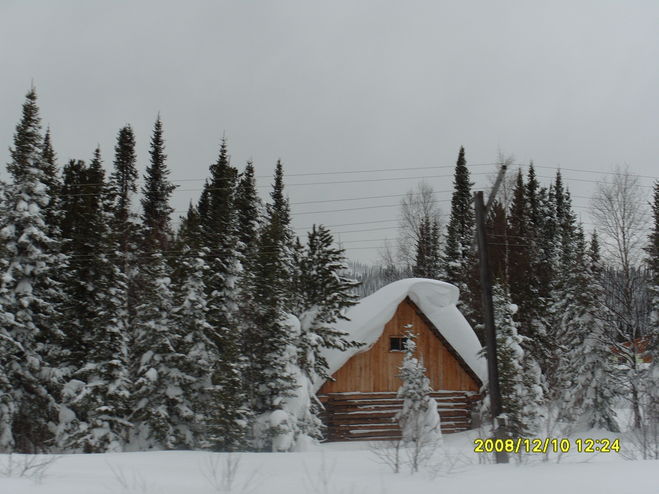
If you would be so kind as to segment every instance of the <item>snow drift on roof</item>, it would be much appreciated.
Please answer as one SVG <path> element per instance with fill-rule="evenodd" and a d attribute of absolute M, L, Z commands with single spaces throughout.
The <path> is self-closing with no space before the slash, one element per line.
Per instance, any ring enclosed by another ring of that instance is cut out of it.
<path fill-rule="evenodd" d="M 385 326 L 394 315 L 400 303 L 409 296 L 478 377 L 485 383 L 487 375 L 485 359 L 478 356 L 481 346 L 473 330 L 456 307 L 459 295 L 457 287 L 441 281 L 419 278 L 410 278 L 391 283 L 361 301 L 347 311 L 346 316 L 351 320 L 338 322 L 336 327 L 347 332 L 350 339 L 366 344 L 360 348 L 343 351 L 327 349 L 324 353 L 329 365 L 329 374 L 333 376 L 353 355 L 369 350 L 381 336 Z M 323 382 L 315 382 L 315 392 L 319 389 Z"/>

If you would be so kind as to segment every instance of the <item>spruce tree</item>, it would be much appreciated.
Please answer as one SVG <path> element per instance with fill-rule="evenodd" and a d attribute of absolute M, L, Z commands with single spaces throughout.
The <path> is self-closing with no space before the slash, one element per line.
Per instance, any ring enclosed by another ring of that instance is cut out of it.
<path fill-rule="evenodd" d="M 653 201 L 651 207 L 653 214 L 653 220 L 646 250 L 648 257 L 648 264 L 651 275 L 651 297 L 653 310 L 651 322 L 655 328 L 659 327 L 659 180 L 654 183 Z M 656 338 L 657 331 L 649 332 Z"/>
<path fill-rule="evenodd" d="M 547 246 L 543 240 L 543 232 L 545 225 L 542 210 L 543 199 L 546 195 L 546 191 L 541 189 L 536 177 L 533 163 L 531 163 L 529 169 L 524 192 L 526 207 L 525 215 L 526 219 L 526 237 L 523 243 L 527 246 L 528 262 L 529 269 L 526 281 L 526 299 L 522 310 L 529 337 L 530 350 L 537 361 L 543 361 L 543 353 L 546 345 L 548 292 L 543 294 L 543 288 L 549 284 L 548 276 L 552 267 L 547 265 Z"/>
<path fill-rule="evenodd" d="M 175 287 L 182 284 L 188 270 L 188 266 L 184 266 L 185 254 L 188 250 L 198 253 L 202 245 L 202 240 L 200 220 L 200 216 L 196 207 L 190 202 L 186 215 L 180 218 L 179 226 L 174 241 L 174 255 L 168 256 L 169 263 L 172 269 L 172 282 Z"/>
<path fill-rule="evenodd" d="M 144 239 L 142 249 L 142 253 L 163 252 L 167 250 L 172 236 L 170 218 L 173 208 L 168 204 L 176 186 L 168 181 L 169 171 L 167 167 L 162 122 L 159 115 L 154 125 L 150 148 L 150 162 L 147 168 L 142 189 L 142 234 Z"/>
<path fill-rule="evenodd" d="M 557 300 L 557 294 L 556 290 L 559 266 L 559 231 L 556 213 L 556 205 L 554 185 L 552 184 L 547 188 L 540 188 L 538 195 L 539 209 L 541 219 L 540 228 L 537 235 L 535 272 L 538 278 L 538 304 L 540 308 L 539 325 L 535 328 L 542 328 L 538 333 L 539 343 L 534 341 L 534 355 L 541 367 L 545 377 L 550 378 L 552 372 L 555 367 L 552 360 L 557 351 L 556 345 L 557 341 L 554 332 L 556 324 L 553 307 Z"/>
<path fill-rule="evenodd" d="M 504 430 L 511 437 L 524 437 L 534 432 L 538 424 L 540 406 L 542 401 L 541 372 L 539 367 L 531 355 L 523 349 L 524 337 L 519 334 L 519 324 L 514 321 L 514 315 L 518 308 L 511 301 L 508 289 L 498 281 L 493 288 L 493 303 L 495 314 L 495 326 L 497 330 L 497 363 L 501 396 L 501 407 L 502 413 L 499 418 L 503 423 Z"/>
<path fill-rule="evenodd" d="M 570 420 L 579 420 L 587 427 L 596 427 L 614 431 L 619 430 L 613 409 L 614 393 L 614 371 L 610 356 L 610 349 L 604 337 L 606 321 L 611 319 L 602 303 L 603 291 L 592 269 L 599 269 L 599 255 L 595 247 L 588 253 L 582 228 L 578 227 L 575 233 L 574 250 L 570 269 L 562 286 L 563 301 L 558 307 L 561 313 L 560 327 L 558 332 L 560 349 L 559 359 L 554 363 L 559 379 L 555 379 L 555 386 L 561 386 L 562 397 L 563 417 Z"/>
<path fill-rule="evenodd" d="M 256 188 L 253 163 L 248 161 L 244 171 L 239 178 L 235 198 L 235 207 L 237 215 L 238 238 L 240 242 L 240 246 L 239 250 L 243 264 L 247 263 L 254 256 L 257 240 L 257 235 L 259 224 L 261 204 Z"/>
<path fill-rule="evenodd" d="M 509 269 L 508 262 L 509 251 L 510 247 L 508 239 L 508 213 L 501 201 L 495 199 L 492 204 L 486 222 L 486 233 L 490 241 L 488 248 L 489 263 L 493 278 L 505 280 L 508 278 L 508 273 Z"/>
<path fill-rule="evenodd" d="M 443 255 L 443 272 L 444 280 L 457 286 L 461 294 L 459 306 L 469 321 L 475 326 L 474 312 L 480 303 L 478 297 L 472 296 L 470 289 L 472 274 L 473 255 L 471 251 L 471 246 L 474 236 L 474 228 L 475 222 L 473 209 L 471 188 L 473 184 L 470 182 L 469 173 L 466 163 L 464 147 L 461 147 L 455 169 L 453 184 L 454 188 L 451 201 L 451 209 L 449 221 L 447 228 L 445 248 Z"/>
<path fill-rule="evenodd" d="M 507 276 L 512 300 L 521 308 L 523 318 L 527 315 L 527 305 L 533 295 L 529 292 L 529 287 L 528 279 L 531 275 L 529 246 L 528 242 L 529 228 L 529 219 L 527 215 L 528 208 L 522 172 L 518 170 L 515 186 L 513 190 L 513 197 L 508 218 L 508 239 L 509 243 Z M 528 320 L 524 320 L 527 329 L 529 329 Z"/>
<path fill-rule="evenodd" d="M 166 167 L 162 122 L 159 116 L 155 122 L 150 149 L 150 161 L 144 180 L 142 206 L 142 223 L 139 278 L 140 300 L 134 320 L 134 337 L 132 371 L 134 381 L 133 388 L 133 413 L 131 417 L 135 425 L 133 440 L 144 447 L 164 447 L 170 449 L 184 445 L 186 440 L 175 427 L 181 420 L 180 413 L 186 408 L 182 400 L 183 389 L 187 384 L 180 369 L 184 356 L 178 351 L 180 336 L 175 329 L 173 320 L 174 300 L 171 284 L 170 267 L 165 257 L 172 235 L 170 220 L 172 209 L 169 204 L 170 196 L 176 187 L 167 180 L 170 171 Z"/>
<path fill-rule="evenodd" d="M 63 334 L 58 327 L 60 288 L 53 276 L 56 268 L 63 260 L 58 256 L 54 239 L 50 238 L 45 218 L 47 208 L 51 200 L 44 171 L 43 148 L 36 92 L 33 87 L 27 94 L 22 111 L 22 117 L 16 128 L 13 145 L 10 149 L 11 159 L 6 167 L 13 181 L 7 187 L 0 228 L 4 254 L 9 258 L 3 263 L 3 271 L 0 278 L 0 342 L 0 385 L 3 393 L 0 402 L 0 451 L 31 453 L 47 451 L 54 439 L 52 424 L 58 424 L 58 404 L 61 373 L 58 369 Z"/>
<path fill-rule="evenodd" d="M 298 292 L 300 303 L 294 311 L 301 323 L 302 335 L 299 346 L 301 367 L 312 380 L 329 378 L 327 362 L 323 355 L 323 349 L 332 348 L 345 351 L 357 344 L 349 340 L 346 333 L 333 326 L 340 320 L 345 320 L 345 310 L 357 303 L 357 298 L 354 292 L 358 282 L 343 275 L 347 269 L 344 250 L 333 246 L 334 240 L 330 231 L 322 225 L 313 225 L 312 230 L 308 233 L 306 245 L 298 262 Z"/>
<path fill-rule="evenodd" d="M 652 201 L 650 204 L 652 212 L 652 221 L 646 250 L 648 257 L 648 265 L 650 273 L 649 294 L 651 309 L 649 324 L 650 329 L 645 336 L 646 351 L 648 362 L 642 390 L 645 394 L 643 401 L 644 408 L 642 425 L 645 436 L 651 440 L 646 442 L 648 446 L 644 454 L 645 458 L 657 458 L 656 442 L 652 443 L 652 437 L 656 438 L 659 421 L 659 374 L 657 367 L 659 360 L 659 233 L 659 181 L 655 181 Z M 651 451 L 654 445 L 654 452 Z"/>
<path fill-rule="evenodd" d="M 547 188 L 541 188 L 539 192 L 540 215 L 543 219 L 540 225 L 539 240 L 538 244 L 539 250 L 538 258 L 539 262 L 538 268 L 538 276 L 540 280 L 540 297 L 548 303 L 549 305 L 558 263 L 557 255 L 558 237 L 558 230 L 555 199 L 555 193 L 553 183 Z"/>
<path fill-rule="evenodd" d="M 283 167 L 279 160 L 276 166 L 271 202 L 266 208 L 266 217 L 260 232 L 256 255 L 247 276 L 250 295 L 241 311 L 245 319 L 244 323 L 243 344 L 247 365 L 245 372 L 245 384 L 249 392 L 251 407 L 255 414 L 254 437 L 255 446 L 260 449 L 270 449 L 276 446 L 276 438 L 296 433 L 296 419 L 290 416 L 284 421 L 273 421 L 274 417 L 283 417 L 286 399 L 294 395 L 298 387 L 295 370 L 297 362 L 297 334 L 291 326 L 287 312 L 292 301 L 290 295 L 293 234 L 290 225 L 290 212 L 288 200 L 284 194 Z"/>
<path fill-rule="evenodd" d="M 135 240 L 136 230 L 134 216 L 130 209 L 137 190 L 136 182 L 138 177 L 136 165 L 135 138 L 131 125 L 127 125 L 119 130 L 115 150 L 114 168 L 110 178 L 111 188 L 113 194 L 115 219 L 113 227 L 120 244 L 120 252 L 126 256 L 135 249 Z M 125 266 L 123 271 L 127 272 L 129 266 Z"/>
<path fill-rule="evenodd" d="M 87 351 L 89 323 L 97 308 L 89 303 L 90 287 L 94 282 L 93 258 L 98 245 L 92 240 L 97 233 L 89 228 L 99 226 L 90 221 L 91 208 L 102 209 L 101 194 L 97 193 L 102 189 L 88 187 L 89 172 L 83 160 L 71 160 L 64 168 L 61 201 L 60 231 L 63 239 L 62 250 L 70 257 L 69 266 L 70 277 L 65 284 L 67 304 L 64 312 L 67 322 L 65 331 L 68 365 L 75 368 L 87 360 Z"/>
<path fill-rule="evenodd" d="M 129 412 L 130 382 L 128 364 L 126 315 L 127 279 L 117 262 L 120 241 L 111 233 L 114 219 L 113 194 L 106 180 L 98 147 L 88 168 L 81 162 L 71 162 L 65 170 L 63 213 L 63 231 L 66 239 L 65 246 L 71 258 L 71 275 L 67 293 L 70 304 L 67 312 L 73 332 L 69 337 L 77 341 L 70 355 L 71 365 L 79 364 L 64 389 L 65 406 L 74 412 L 76 417 L 71 426 L 61 430 L 60 444 L 75 451 L 100 453 L 123 451 L 132 425 L 128 420 Z"/>
<path fill-rule="evenodd" d="M 56 240 L 59 240 L 59 232 L 58 232 L 60 208 L 60 196 L 62 183 L 59 174 L 56 154 L 52 144 L 50 128 L 48 128 L 44 136 L 41 166 L 43 173 L 43 181 L 47 188 L 50 199 L 49 203 L 44 209 L 44 220 L 48 228 L 49 236 Z"/>
<path fill-rule="evenodd" d="M 541 357 L 543 349 L 546 344 L 546 328 L 543 303 L 540 299 L 537 252 L 538 248 L 538 230 L 539 214 L 537 200 L 537 184 L 532 166 L 529 173 L 529 181 L 525 183 L 520 169 L 517 175 L 507 226 L 508 256 L 507 275 L 511 299 L 519 308 L 516 314 L 516 320 L 520 323 L 519 330 L 521 335 L 525 337 L 523 344 L 524 350 L 532 355 L 537 359 Z"/>
<path fill-rule="evenodd" d="M 421 221 L 419 225 L 418 238 L 416 248 L 415 264 L 413 268 L 413 276 L 432 279 L 438 279 L 440 274 L 439 231 L 439 226 L 436 219 L 431 220 L 427 215 Z"/>
<path fill-rule="evenodd" d="M 138 270 L 137 255 L 138 232 L 136 216 L 131 210 L 137 187 L 136 183 L 138 175 L 136 165 L 135 138 L 131 125 L 125 125 L 118 133 L 112 174 L 110 176 L 110 184 L 112 215 L 111 231 L 116 244 L 117 249 L 113 258 L 126 279 L 126 296 L 122 298 L 126 301 L 124 326 L 127 333 L 132 327 L 132 323 L 135 315 L 135 308 L 138 304 L 139 294 L 137 287 Z"/>
<path fill-rule="evenodd" d="M 237 302 L 235 289 L 241 268 L 238 249 L 237 216 L 235 205 L 235 192 L 238 173 L 229 161 L 226 139 L 222 139 L 218 160 L 210 168 L 211 177 L 206 186 L 199 207 L 201 229 L 207 264 L 206 281 L 208 312 L 208 322 L 212 328 L 211 339 L 217 351 L 212 379 L 211 415 L 208 419 L 208 431 L 209 441 L 217 450 L 235 450 L 244 446 L 246 434 L 246 398 L 242 382 L 240 359 L 240 344 L 241 338 L 236 320 Z"/>
<path fill-rule="evenodd" d="M 401 429 L 402 440 L 410 449 L 411 472 L 418 472 L 419 464 L 423 457 L 423 449 L 437 442 L 441 437 L 440 418 L 436 401 L 429 395 L 432 391 L 423 361 L 415 356 L 416 350 L 415 335 L 410 330 L 406 334 L 405 354 L 397 376 L 401 379 L 402 384 L 397 393 L 397 397 L 403 400 L 403 408 L 396 414 L 396 419 Z"/>
<path fill-rule="evenodd" d="M 188 222 L 187 233 L 181 244 L 181 280 L 175 287 L 175 305 L 172 316 L 178 337 L 178 351 L 183 356 L 180 366 L 182 384 L 179 395 L 178 418 L 179 422 L 174 426 L 181 443 L 180 447 L 192 449 L 213 446 L 207 438 L 206 429 L 213 406 L 212 393 L 214 389 L 212 378 L 219 352 L 213 341 L 213 328 L 208 321 L 209 310 L 205 282 L 207 269 L 205 248 L 197 243 L 194 223 Z"/>
<path fill-rule="evenodd" d="M 546 233 L 552 233 L 543 238 L 545 252 L 551 267 L 547 299 L 547 329 L 542 350 L 541 362 L 546 384 L 546 397 L 551 407 L 563 414 L 563 407 L 566 400 L 565 393 L 572 376 L 570 360 L 567 356 L 579 345 L 571 334 L 576 330 L 566 323 L 566 313 L 575 316 L 582 311 L 576 298 L 575 291 L 578 284 L 574 271 L 579 261 L 578 254 L 580 235 L 577 230 L 575 216 L 572 210 L 570 195 L 563 185 L 560 170 L 549 191 L 547 204 L 549 213 L 545 219 Z"/>
<path fill-rule="evenodd" d="M 135 320 L 135 332 L 132 368 L 133 383 L 131 420 L 135 425 L 131 440 L 143 448 L 164 448 L 171 449 L 185 445 L 185 438 L 180 435 L 175 426 L 181 422 L 179 415 L 182 411 L 183 404 L 182 399 L 183 389 L 187 383 L 180 369 L 183 365 L 183 355 L 177 351 L 180 345 L 179 336 L 175 331 L 173 318 L 174 302 L 168 265 L 161 253 L 155 253 L 148 257 L 149 266 L 144 269 L 141 298 L 142 302 L 137 308 L 137 316 Z"/>

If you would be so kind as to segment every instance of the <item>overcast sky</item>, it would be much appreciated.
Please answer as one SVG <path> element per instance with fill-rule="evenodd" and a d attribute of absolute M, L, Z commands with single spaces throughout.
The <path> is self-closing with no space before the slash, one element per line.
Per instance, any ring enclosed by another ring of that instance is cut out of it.
<path fill-rule="evenodd" d="M 0 0 L 0 160 L 5 164 L 21 105 L 32 79 L 37 87 L 44 125 L 50 125 L 60 163 L 72 158 L 88 159 L 98 142 L 109 167 L 117 129 L 130 122 L 137 134 L 141 174 L 147 163 L 148 140 L 158 111 L 163 117 L 172 179 L 180 181 L 173 205 L 180 211 L 196 198 L 210 163 L 216 159 L 220 136 L 226 133 L 233 164 L 241 168 L 253 158 L 264 195 L 277 158 L 284 162 L 296 229 L 319 223 L 334 225 L 351 258 L 373 261 L 383 238 L 394 238 L 399 197 L 353 200 L 342 199 L 403 194 L 425 175 L 441 201 L 450 198 L 451 168 L 463 144 L 470 164 L 494 163 L 500 150 L 522 164 L 534 160 L 541 176 L 549 176 L 562 166 L 578 212 L 585 215 L 592 191 L 601 175 L 570 170 L 611 171 L 615 165 L 628 164 L 632 172 L 649 177 L 659 176 L 659 1 L 453 1 L 216 1 L 135 1 Z M 433 166 L 437 169 L 302 176 L 298 174 Z M 472 167 L 477 188 L 486 185 L 494 166 Z M 652 178 L 640 178 L 649 196 Z M 318 210 L 352 209 L 321 214 Z"/>

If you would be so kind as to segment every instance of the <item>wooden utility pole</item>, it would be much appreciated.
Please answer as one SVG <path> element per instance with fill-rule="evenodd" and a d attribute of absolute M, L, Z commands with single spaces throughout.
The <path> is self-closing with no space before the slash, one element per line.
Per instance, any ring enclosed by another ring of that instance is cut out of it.
<path fill-rule="evenodd" d="M 484 201 L 483 192 L 479 191 L 474 196 L 477 239 L 480 259 L 480 272 L 482 307 L 483 308 L 486 342 L 486 349 L 488 369 L 489 394 L 493 424 L 494 439 L 505 439 L 505 432 L 502 424 L 498 423 L 498 418 L 501 413 L 501 398 L 497 362 L 496 332 L 494 321 L 494 311 L 492 299 L 492 282 L 488 256 L 487 245 L 486 225 L 487 211 Z M 495 452 L 496 463 L 508 463 L 508 456 L 505 451 Z M 496 189 L 501 180 L 499 178 L 487 204 L 492 204 L 492 199 L 496 194 Z M 500 176 L 505 172 L 505 167 L 503 167 Z"/>

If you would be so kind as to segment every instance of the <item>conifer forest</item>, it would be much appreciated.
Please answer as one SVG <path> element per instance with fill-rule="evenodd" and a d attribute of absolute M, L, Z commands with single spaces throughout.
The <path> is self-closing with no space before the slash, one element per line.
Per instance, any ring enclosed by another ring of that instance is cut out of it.
<path fill-rule="evenodd" d="M 450 207 L 445 219 L 430 208 L 418 207 L 421 194 L 411 193 L 402 202 L 403 217 L 412 218 L 405 259 L 389 247 L 376 267 L 350 261 L 328 227 L 316 224 L 302 237 L 293 231 L 283 163 L 278 161 L 266 199 L 257 193 L 254 163 L 239 165 L 230 160 L 228 138 L 221 139 L 217 160 L 210 165 L 203 189 L 184 215 L 175 219 L 170 201 L 174 188 L 168 163 L 166 122 L 157 117 L 149 140 L 149 163 L 137 164 L 135 133 L 129 124 L 118 130 L 113 151 L 91 147 L 86 159 L 61 159 L 49 129 L 42 126 L 37 91 L 32 87 L 17 114 L 6 181 L 0 187 L 0 452 L 39 453 L 85 452 L 92 453 L 163 449 L 227 451 L 289 451 L 303 440 L 323 440 L 322 407 L 314 397 L 313 382 L 329 377 L 324 349 L 345 350 L 359 345 L 334 325 L 356 301 L 395 280 L 412 276 L 446 281 L 460 288 L 459 307 L 484 344 L 478 259 L 474 244 L 473 185 L 464 147 L 457 153 Z M 597 228 L 585 228 L 574 211 L 570 191 L 559 170 L 543 184 L 532 164 L 524 169 L 509 165 L 505 195 L 497 194 L 487 217 L 503 412 L 509 437 L 528 437 L 567 424 L 613 431 L 634 430 L 646 445 L 644 456 L 657 458 L 659 275 L 659 183 L 655 181 L 650 204 L 632 172 L 618 169 L 601 182 L 592 203 Z M 418 375 L 411 351 L 406 358 L 407 375 Z M 406 382 L 407 389 L 427 389 L 422 370 L 417 384 Z M 629 411 L 629 419 L 616 413 L 622 407 Z M 488 415 L 487 398 L 480 413 Z"/>

